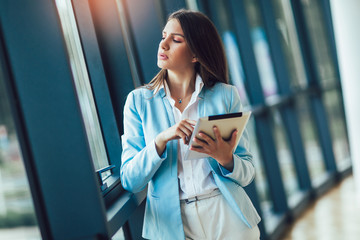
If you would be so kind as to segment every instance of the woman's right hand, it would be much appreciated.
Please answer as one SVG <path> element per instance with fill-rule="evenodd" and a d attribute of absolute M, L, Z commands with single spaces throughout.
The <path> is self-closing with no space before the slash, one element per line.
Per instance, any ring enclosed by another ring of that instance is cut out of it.
<path fill-rule="evenodd" d="M 162 155 L 166 147 L 167 142 L 176 139 L 182 139 L 186 145 L 187 144 L 188 144 L 190 140 L 196 121 L 188 119 L 185 119 L 169 128 L 157 135 L 155 139 L 155 141 L 156 149 L 160 157 Z"/>

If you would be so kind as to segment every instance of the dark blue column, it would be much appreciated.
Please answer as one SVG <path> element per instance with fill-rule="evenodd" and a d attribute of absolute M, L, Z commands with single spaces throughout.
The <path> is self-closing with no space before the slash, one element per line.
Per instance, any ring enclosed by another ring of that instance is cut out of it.
<path fill-rule="evenodd" d="M 54 1 L 40 0 L 9 0 L 0 2 L 0 18 L 1 52 L 5 54 L 1 59 L 7 70 L 7 81 L 11 98 L 12 107 L 15 113 L 17 130 L 36 211 L 43 239 L 108 239 L 104 204 L 96 177 L 76 92 L 74 86 L 72 74 L 56 8 Z"/>

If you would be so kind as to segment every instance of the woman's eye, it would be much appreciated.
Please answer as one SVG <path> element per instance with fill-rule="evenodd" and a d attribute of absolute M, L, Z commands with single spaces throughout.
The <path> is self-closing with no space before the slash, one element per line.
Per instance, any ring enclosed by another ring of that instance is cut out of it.
<path fill-rule="evenodd" d="M 181 41 L 174 39 L 172 40 L 176 43 L 181 43 Z"/>

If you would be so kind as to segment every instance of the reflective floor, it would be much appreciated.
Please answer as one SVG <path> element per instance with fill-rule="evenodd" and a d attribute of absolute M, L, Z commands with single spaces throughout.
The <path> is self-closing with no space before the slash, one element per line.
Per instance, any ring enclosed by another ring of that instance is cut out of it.
<path fill-rule="evenodd" d="M 345 179 L 311 205 L 293 225 L 281 240 L 356 240 L 360 239 L 360 199 L 356 194 L 355 190 L 356 190 L 353 176 L 351 175 Z"/>

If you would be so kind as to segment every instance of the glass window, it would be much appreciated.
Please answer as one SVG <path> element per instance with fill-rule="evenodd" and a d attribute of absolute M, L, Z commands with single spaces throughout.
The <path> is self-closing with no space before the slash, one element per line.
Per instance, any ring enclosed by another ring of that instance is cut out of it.
<path fill-rule="evenodd" d="M 343 111 L 341 94 L 339 89 L 334 89 L 337 85 L 338 80 L 336 75 L 335 64 L 330 53 L 328 36 L 323 17 L 323 12 L 318 1 L 302 0 L 302 7 L 304 8 L 306 24 L 309 31 L 312 47 L 316 60 L 316 65 L 319 75 L 321 86 L 327 90 L 323 95 L 323 99 L 328 116 L 334 153 L 338 169 L 341 170 L 350 165 L 350 157 L 347 133 L 346 132 L 346 125 L 344 119 L 344 113 Z"/>
<path fill-rule="evenodd" d="M 333 149 L 338 169 L 342 170 L 346 168 L 351 164 L 350 153 L 347 134 L 346 127 L 341 106 L 341 96 L 337 90 L 331 90 L 333 91 L 328 91 L 324 93 L 323 98 L 328 116 L 332 138 Z"/>
<path fill-rule="evenodd" d="M 0 70 L 0 239 L 15 239 L 19 240 L 36 239 L 41 239 L 40 232 L 37 223 L 34 207 L 24 166 L 17 136 L 7 94 L 5 87 L 4 80 L 1 75 L 1 68 Z"/>
<path fill-rule="evenodd" d="M 300 88 L 306 87 L 307 83 L 302 57 L 294 20 L 291 6 L 289 0 L 272 0 L 274 6 L 276 22 L 279 33 L 281 44 L 285 55 L 287 66 L 289 70 L 291 85 L 293 88 L 302 87 Z"/>
<path fill-rule="evenodd" d="M 199 6 L 198 8 L 197 0 L 185 0 L 187 7 L 187 8 L 195 11 L 199 11 Z"/>
<path fill-rule="evenodd" d="M 229 12 L 226 1 L 213 1 L 214 6 L 211 8 L 215 10 L 214 14 L 218 22 L 216 23 L 223 42 L 228 63 L 230 82 L 233 85 L 237 88 L 245 111 L 251 110 L 251 107 L 245 87 L 246 76 L 244 74 L 242 62 L 238 45 L 238 41 L 234 32 L 228 12 Z M 255 120 L 252 116 L 247 126 L 250 143 L 250 150 L 253 155 L 253 160 L 256 171 L 255 184 L 261 207 L 265 221 L 267 231 L 273 231 L 279 221 L 275 221 L 276 215 L 273 210 L 273 203 L 269 192 L 270 190 L 262 158 L 258 146 L 255 128 Z"/>
<path fill-rule="evenodd" d="M 319 75 L 320 80 L 323 87 L 331 86 L 335 85 L 336 81 L 336 75 L 334 65 L 330 53 L 328 37 L 324 24 L 323 13 L 319 5 L 319 1 L 303 0 L 301 2 L 303 7 L 305 16 L 305 20 L 310 37 L 311 42 L 312 46 L 312 50 L 315 56 L 316 60 L 316 65 Z"/>
<path fill-rule="evenodd" d="M 264 28 L 259 7 L 259 2 L 256 0 L 245 0 L 244 2 L 250 26 L 251 36 L 256 60 L 262 86 L 264 96 L 266 100 L 271 100 L 271 97 L 277 96 L 278 94 L 276 79 L 274 72 L 273 64 L 271 59 L 269 46 L 266 34 Z"/>
<path fill-rule="evenodd" d="M 296 203 L 297 198 L 297 193 L 299 193 L 299 189 L 298 180 L 295 169 L 294 162 L 284 126 L 279 110 L 273 108 L 272 113 L 272 120 L 271 124 L 273 132 L 277 154 L 279 162 L 282 178 L 284 184 L 285 190 L 287 197 L 289 206 L 293 207 Z"/>
<path fill-rule="evenodd" d="M 142 73 L 143 83 L 149 83 L 159 71 L 157 64 L 157 53 L 162 34 L 163 27 L 163 17 L 161 17 L 162 13 L 156 7 L 155 1 L 151 0 L 144 1 L 124 0 L 125 1 L 116 0 L 119 7 L 121 5 L 127 14 L 128 19 L 127 23 L 131 33 L 132 33 L 132 40 L 134 44 L 134 49 L 135 53 L 133 53 L 138 60 L 138 71 Z"/>
<path fill-rule="evenodd" d="M 70 62 L 72 72 L 75 86 L 84 122 L 92 156 L 96 170 L 100 169 L 109 165 L 109 163 L 106 151 L 99 121 L 96 107 L 88 74 L 77 27 L 73 10 L 71 0 L 56 0 L 56 3 L 60 18 Z"/>
<path fill-rule="evenodd" d="M 247 94 L 245 90 L 244 81 L 245 77 L 244 72 L 242 66 L 241 60 L 238 47 L 234 33 L 230 31 L 227 31 L 222 34 L 222 36 L 225 48 L 229 71 L 230 83 L 236 87 L 240 96 L 241 101 L 243 106 L 244 106 L 244 109 L 249 109 L 250 107 L 249 99 Z"/>
<path fill-rule="evenodd" d="M 302 138 L 304 143 L 306 158 L 309 170 L 310 176 L 312 182 L 315 186 L 321 183 L 322 178 L 326 172 L 323 155 L 322 154 L 321 146 L 319 144 L 319 138 L 316 129 L 309 106 L 309 101 L 305 95 L 300 95 L 296 97 L 296 111 L 299 118 L 299 122 L 301 130 Z"/>
<path fill-rule="evenodd" d="M 226 2 L 222 1 L 216 1 L 214 3 L 216 11 L 214 14 L 216 14 L 218 21 L 218 30 L 223 42 L 227 60 L 228 64 L 230 83 L 236 87 L 238 91 L 243 105 L 245 109 L 249 109 L 250 105 L 247 93 L 246 92 L 244 83 L 245 79 L 245 75 L 243 69 L 241 58 L 237 41 L 232 25 L 230 21 L 228 12 L 229 12 Z"/>
<path fill-rule="evenodd" d="M 125 240 L 125 238 L 123 228 L 120 228 L 114 235 L 112 238 L 112 240 Z"/>
<path fill-rule="evenodd" d="M 273 202 L 270 196 L 270 190 L 265 169 L 264 166 L 262 157 L 259 148 L 256 136 L 255 126 L 255 122 L 254 117 L 251 117 L 249 121 L 247 126 L 247 130 L 249 135 L 250 145 L 250 151 L 253 155 L 253 162 L 256 170 L 255 181 L 256 188 L 259 199 L 262 212 L 264 220 L 265 227 L 267 232 L 272 232 L 277 225 L 278 221 L 275 220 L 277 217 L 273 210 Z"/>

